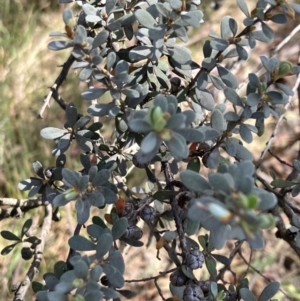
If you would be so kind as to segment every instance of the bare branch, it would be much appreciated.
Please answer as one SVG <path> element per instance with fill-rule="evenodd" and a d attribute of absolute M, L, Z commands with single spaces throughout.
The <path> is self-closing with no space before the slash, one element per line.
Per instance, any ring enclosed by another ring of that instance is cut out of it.
<path fill-rule="evenodd" d="M 186 255 L 188 251 L 187 248 L 187 244 L 185 236 L 181 218 L 180 217 L 180 208 L 178 204 L 177 199 L 173 197 L 174 198 L 170 198 L 170 202 L 172 209 L 174 217 L 176 227 L 179 238 L 180 246 L 182 251 L 183 261 L 184 263 Z M 166 184 L 168 185 L 174 180 L 173 175 L 170 169 L 169 163 L 167 162 L 162 162 L 162 169 L 164 173 L 166 180 Z M 171 189 L 174 190 L 174 188 L 171 184 Z"/>
<path fill-rule="evenodd" d="M 29 199 L 19 200 L 21 199 L 7 198 L 0 198 L 0 220 L 2 220 L 6 218 L 15 217 L 19 217 L 24 213 L 30 210 L 44 205 L 41 198 Z"/>
<path fill-rule="evenodd" d="M 66 78 L 68 74 L 70 68 L 75 60 L 75 59 L 71 53 L 70 55 L 66 62 L 62 65 L 62 69 L 60 73 L 56 79 L 53 85 L 50 89 L 50 91 L 44 101 L 44 105 L 42 107 L 38 116 L 39 118 L 43 118 L 43 114 L 46 108 L 50 106 L 50 101 L 52 96 L 64 110 L 65 109 L 65 105 L 64 103 L 58 94 L 58 90 L 61 85 Z"/>
<path fill-rule="evenodd" d="M 292 39 L 300 30 L 300 23 L 298 26 L 294 28 L 290 34 L 284 39 L 283 39 L 281 43 L 279 43 L 272 53 L 272 55 L 276 54 L 277 53 Z"/>

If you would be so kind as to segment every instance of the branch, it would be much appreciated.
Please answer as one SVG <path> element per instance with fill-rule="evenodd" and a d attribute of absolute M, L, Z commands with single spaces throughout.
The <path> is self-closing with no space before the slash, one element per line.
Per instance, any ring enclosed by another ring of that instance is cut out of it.
<path fill-rule="evenodd" d="M 166 300 L 163 295 L 160 287 L 157 282 L 157 279 L 155 279 L 154 282 L 155 286 L 157 289 L 158 293 L 163 301 L 167 301 Z"/>
<path fill-rule="evenodd" d="M 293 168 L 293 166 L 285 161 L 281 159 L 269 149 L 268 151 L 270 155 L 274 157 L 279 163 L 280 161 L 280 163 Z"/>
<path fill-rule="evenodd" d="M 32 281 L 37 273 L 38 273 L 41 261 L 43 257 L 43 253 L 46 240 L 51 229 L 52 213 L 52 206 L 52 204 L 45 205 L 45 215 L 43 221 L 41 233 L 40 237 L 41 241 L 41 243 L 36 246 L 35 251 L 35 255 L 31 265 L 25 277 L 18 287 L 14 297 L 13 301 L 25 301 L 24 297 Z"/>
<path fill-rule="evenodd" d="M 24 213 L 29 211 L 30 210 L 44 205 L 41 198 L 29 199 L 19 200 L 21 199 L 7 198 L 0 198 L 0 221 L 6 218 L 15 217 L 19 217 Z"/>
<path fill-rule="evenodd" d="M 88 86 L 88 89 L 92 89 L 94 88 L 93 83 L 93 81 L 91 77 L 87 82 Z M 100 118 L 99 116 L 94 116 L 93 119 L 94 119 L 94 123 L 99 122 Z M 94 99 L 91 101 L 92 105 L 96 105 L 97 103 L 97 99 Z"/>
<path fill-rule="evenodd" d="M 272 210 L 272 214 L 277 217 L 277 221 L 276 226 L 278 230 L 278 232 L 276 236 L 282 239 L 287 242 L 290 246 L 296 253 L 300 258 L 300 248 L 297 244 L 295 240 L 291 240 L 291 237 L 288 235 L 287 230 L 284 224 L 284 222 L 281 216 L 280 215 L 278 208 L 278 206 L 277 206 Z"/>
<path fill-rule="evenodd" d="M 46 108 L 50 106 L 50 101 L 52 96 L 56 102 L 65 110 L 66 108 L 66 104 L 62 100 L 58 94 L 58 90 L 61 85 L 66 78 L 68 74 L 70 68 L 74 62 L 75 60 L 74 56 L 71 54 L 70 55 L 66 62 L 62 65 L 62 69 L 60 73 L 56 79 L 53 85 L 50 89 L 50 91 L 44 101 L 44 105 L 42 107 L 38 116 L 38 118 L 43 118 L 43 114 Z"/>
<path fill-rule="evenodd" d="M 69 263 L 69 261 L 71 258 L 76 252 L 76 250 L 75 250 L 71 248 L 70 248 L 68 256 L 66 261 L 68 265 Z M 78 223 L 76 226 L 76 228 L 75 228 L 73 236 L 81 234 L 80 233 L 80 231 L 82 227 L 82 225 Z"/>
<path fill-rule="evenodd" d="M 279 43 L 272 53 L 272 56 L 279 52 L 293 37 L 295 35 L 300 31 L 300 23 L 298 26 L 294 28 L 290 34 L 284 39 L 283 39 L 281 43 Z"/>
<path fill-rule="evenodd" d="M 256 176 L 257 180 L 258 180 L 265 186 L 266 190 L 275 194 L 278 199 L 279 203 L 278 202 L 279 207 L 281 207 L 289 218 L 291 218 L 293 213 L 290 210 L 291 210 L 295 213 L 300 214 L 300 209 L 299 209 L 291 204 L 290 202 L 283 192 L 279 192 L 272 188 L 267 181 L 262 178 L 261 176 L 257 175 Z M 288 206 L 290 209 L 285 208 Z"/>
<path fill-rule="evenodd" d="M 224 280 L 223 279 L 225 272 L 229 270 L 233 275 L 236 283 L 236 276 L 234 272 L 232 270 L 231 272 L 230 266 L 235 256 L 240 252 L 242 245 L 244 241 L 238 241 L 236 244 L 235 248 L 231 251 L 229 258 L 230 262 L 229 264 L 224 266 L 224 267 L 220 269 L 216 279 L 218 280 L 220 279 Z"/>
<path fill-rule="evenodd" d="M 253 27 L 256 23 L 260 22 L 260 19 L 256 17 L 251 25 L 245 27 L 240 33 L 235 36 L 235 38 L 239 38 L 250 33 L 252 30 L 253 32 Z M 197 81 L 197 80 L 202 73 L 202 72 L 206 72 L 208 73 L 214 69 L 216 67 L 214 66 L 211 70 L 207 70 L 202 67 L 200 69 L 195 76 L 196 77 L 193 77 L 188 85 L 190 91 L 193 87 Z M 276 10 L 279 5 L 278 3 L 276 6 L 268 8 L 265 12 L 266 15 L 274 10 Z M 218 60 L 223 52 L 224 51 L 218 51 L 213 58 L 217 60 L 218 62 Z M 234 42 L 230 42 L 230 46 L 232 44 L 236 44 Z"/>
<path fill-rule="evenodd" d="M 180 246 L 182 251 L 183 263 L 185 260 L 185 258 L 188 251 L 187 248 L 187 244 L 185 236 L 181 218 L 180 217 L 180 209 L 181 209 L 178 204 L 177 199 L 177 198 L 172 197 L 174 198 L 170 198 L 170 202 L 174 217 L 174 219 L 177 231 L 179 238 Z M 163 172 L 164 172 L 165 177 L 166 181 L 166 185 L 170 185 L 170 183 L 174 180 L 173 175 L 170 169 L 169 163 L 168 162 L 164 162 L 162 161 L 161 163 Z M 171 184 L 171 190 L 174 190 L 174 188 Z"/>

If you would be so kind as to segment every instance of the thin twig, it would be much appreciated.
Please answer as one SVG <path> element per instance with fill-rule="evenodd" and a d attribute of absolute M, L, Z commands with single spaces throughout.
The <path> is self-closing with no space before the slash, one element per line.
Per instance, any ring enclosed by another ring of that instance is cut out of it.
<path fill-rule="evenodd" d="M 37 245 L 35 249 L 35 253 L 34 258 L 30 267 L 25 277 L 18 287 L 15 293 L 15 297 L 14 297 L 13 301 L 22 301 L 26 300 L 24 298 L 27 291 L 30 286 L 31 283 L 37 273 L 38 273 L 41 261 L 43 257 L 43 253 L 45 245 L 46 240 L 51 229 L 52 213 L 52 206 L 51 204 L 47 204 L 46 206 L 45 204 L 45 217 L 44 215 L 40 238 L 41 240 L 40 244 Z"/>
<path fill-rule="evenodd" d="M 152 223 L 148 222 L 145 223 L 148 225 L 148 226 L 151 232 L 155 238 L 157 242 L 161 240 L 162 237 L 161 236 L 158 232 L 154 227 Z M 163 246 L 165 250 L 166 250 L 169 255 L 172 251 L 171 247 L 169 246 L 167 242 L 166 243 L 165 241 Z"/>
<path fill-rule="evenodd" d="M 155 278 L 154 283 L 157 289 L 158 293 L 160 296 L 162 300 L 166 301 L 166 297 L 165 299 L 162 293 L 161 289 L 157 282 L 157 278 L 156 280 Z"/>
<path fill-rule="evenodd" d="M 235 256 L 239 253 L 241 248 L 244 241 L 238 241 L 236 244 L 235 248 L 231 251 L 229 258 L 230 262 L 229 264 L 224 266 L 224 267 L 220 269 L 216 279 L 219 280 L 219 279 L 223 279 L 224 275 L 226 271 L 230 270 L 234 277 L 236 283 L 236 276 L 234 272 L 230 269 L 230 266 Z"/>
<path fill-rule="evenodd" d="M 123 179 L 120 175 L 116 174 L 112 176 L 114 177 L 114 178 L 117 183 L 117 187 L 122 189 L 122 190 L 128 198 L 131 198 L 132 196 L 131 192 L 128 188 L 128 187 Z"/>
<path fill-rule="evenodd" d="M 283 39 L 281 43 L 279 43 L 272 53 L 272 55 L 273 55 L 281 50 L 293 37 L 295 35 L 300 31 L 300 23 L 298 26 L 294 28 L 288 36 L 284 39 Z"/>
<path fill-rule="evenodd" d="M 270 154 L 272 156 L 278 161 L 282 164 L 286 165 L 293 168 L 293 166 L 285 161 L 281 159 L 269 149 L 268 151 Z"/>
<path fill-rule="evenodd" d="M 252 265 L 251 266 L 250 261 L 248 262 L 243 255 L 241 251 L 239 254 L 239 255 L 248 267 L 249 268 L 251 268 L 253 270 L 262 277 L 268 282 L 270 283 L 273 282 L 273 281 L 264 275 L 257 269 Z M 284 297 L 288 298 L 289 300 L 293 300 L 293 298 L 288 296 L 280 287 L 279 290 L 280 291 L 286 296 Z"/>
<path fill-rule="evenodd" d="M 256 165 L 256 169 L 258 169 L 260 166 L 266 154 L 270 148 L 278 132 L 281 122 L 284 117 L 284 114 L 282 114 L 278 119 L 277 123 L 271 135 L 269 140 L 266 145 L 265 149 L 263 150 L 259 159 Z M 296 92 L 300 83 L 300 74 L 299 74 L 294 85 L 293 90 L 294 94 Z M 286 111 L 287 109 L 290 105 L 291 104 L 292 96 L 289 96 L 289 100 L 287 104 L 285 106 Z"/>
<path fill-rule="evenodd" d="M 294 213 L 300 214 L 300 209 L 292 205 L 287 197 L 281 192 L 276 191 L 275 189 L 271 187 L 269 183 L 260 176 L 256 174 L 256 178 L 265 186 L 266 190 L 275 194 L 279 202 L 279 206 L 285 210 L 286 210 L 288 217 L 291 216 L 292 213 L 284 207 L 286 206 L 290 207 L 291 210 L 295 212 Z"/>
<path fill-rule="evenodd" d="M 178 268 L 173 268 L 171 269 L 163 272 L 159 272 L 159 274 L 158 275 L 144 278 L 138 279 L 125 280 L 125 282 L 129 283 L 140 282 L 145 282 L 153 280 L 155 280 L 168 274 L 173 272 Z"/>
<path fill-rule="evenodd" d="M 76 226 L 76 228 L 75 228 L 73 236 L 79 235 L 80 231 L 82 227 L 82 225 L 78 223 Z M 69 253 L 67 257 L 67 258 L 66 262 L 68 263 L 72 256 L 75 254 L 76 250 L 75 250 L 71 248 L 70 247 Z"/>
<path fill-rule="evenodd" d="M 88 89 L 94 89 L 93 82 L 92 78 L 91 78 L 87 81 L 88 87 Z M 94 123 L 99 122 L 100 118 L 99 116 L 94 116 L 93 119 Z M 97 103 L 97 99 L 94 99 L 91 101 L 92 105 L 96 105 Z"/>

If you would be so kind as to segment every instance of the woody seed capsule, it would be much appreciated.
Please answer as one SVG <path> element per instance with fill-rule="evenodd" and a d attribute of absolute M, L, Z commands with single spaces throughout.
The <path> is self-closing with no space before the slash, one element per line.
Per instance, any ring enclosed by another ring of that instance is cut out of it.
<path fill-rule="evenodd" d="M 204 261 L 204 257 L 203 253 L 199 250 L 197 249 L 193 249 L 187 254 L 186 259 L 186 265 L 192 269 L 194 270 L 195 269 L 201 268 Z"/>

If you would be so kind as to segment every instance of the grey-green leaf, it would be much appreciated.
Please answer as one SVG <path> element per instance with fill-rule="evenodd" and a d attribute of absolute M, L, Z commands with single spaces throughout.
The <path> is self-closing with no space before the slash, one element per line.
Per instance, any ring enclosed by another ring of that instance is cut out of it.
<path fill-rule="evenodd" d="M 5 239 L 13 241 L 20 241 L 20 238 L 13 233 L 9 231 L 5 230 L 4 230 L 0 232 L 1 236 Z"/>
<path fill-rule="evenodd" d="M 288 188 L 293 186 L 297 184 L 296 182 L 280 179 L 277 179 L 273 180 L 270 184 L 275 187 L 278 188 Z"/>
<path fill-rule="evenodd" d="M 258 300 L 259 301 L 267 301 L 271 299 L 278 291 L 280 287 L 280 286 L 279 282 L 271 282 L 265 287 L 260 296 Z"/>
<path fill-rule="evenodd" d="M 219 132 L 223 132 L 226 128 L 226 122 L 223 115 L 220 111 L 216 109 L 216 110 L 213 111 L 211 117 L 211 122 L 212 128 Z"/>
<path fill-rule="evenodd" d="M 88 251 L 95 250 L 96 248 L 95 244 L 91 241 L 84 237 L 82 236 L 76 235 L 72 237 L 71 237 L 68 242 L 71 248 L 78 251 Z"/>
<path fill-rule="evenodd" d="M 108 37 L 109 33 L 107 30 L 103 30 L 99 32 L 98 35 L 94 38 L 92 46 L 93 49 L 98 47 L 105 43 Z"/>
<path fill-rule="evenodd" d="M 217 65 L 218 72 L 220 77 L 226 86 L 235 89 L 237 89 L 239 84 L 237 78 L 227 69 L 220 65 Z"/>
<path fill-rule="evenodd" d="M 116 240 L 120 238 L 123 235 L 126 230 L 128 225 L 128 221 L 127 218 L 123 217 L 119 219 L 113 224 L 112 231 L 112 235 L 114 240 Z"/>
<path fill-rule="evenodd" d="M 207 180 L 203 177 L 197 173 L 193 171 L 187 170 L 185 170 L 181 172 L 180 177 L 183 184 L 189 189 L 196 192 L 202 192 L 206 190 L 210 190 L 212 188 L 211 187 Z"/>
<path fill-rule="evenodd" d="M 241 298 L 245 301 L 257 301 L 257 300 L 253 293 L 247 288 L 242 288 L 239 290 L 239 294 Z"/>
<path fill-rule="evenodd" d="M 52 127 L 50 127 L 42 129 L 40 133 L 43 138 L 48 139 L 57 139 L 61 137 L 67 133 L 67 131 L 65 130 L 60 129 Z"/>
<path fill-rule="evenodd" d="M 155 19 L 152 16 L 149 12 L 143 9 L 140 9 L 135 12 L 135 16 L 139 23 L 143 26 L 147 28 L 153 28 L 156 23 Z"/>
<path fill-rule="evenodd" d="M 98 242 L 96 248 L 97 258 L 100 259 L 109 251 L 111 247 L 113 242 L 113 238 L 111 234 L 107 233 L 103 233 L 98 240 Z"/>

